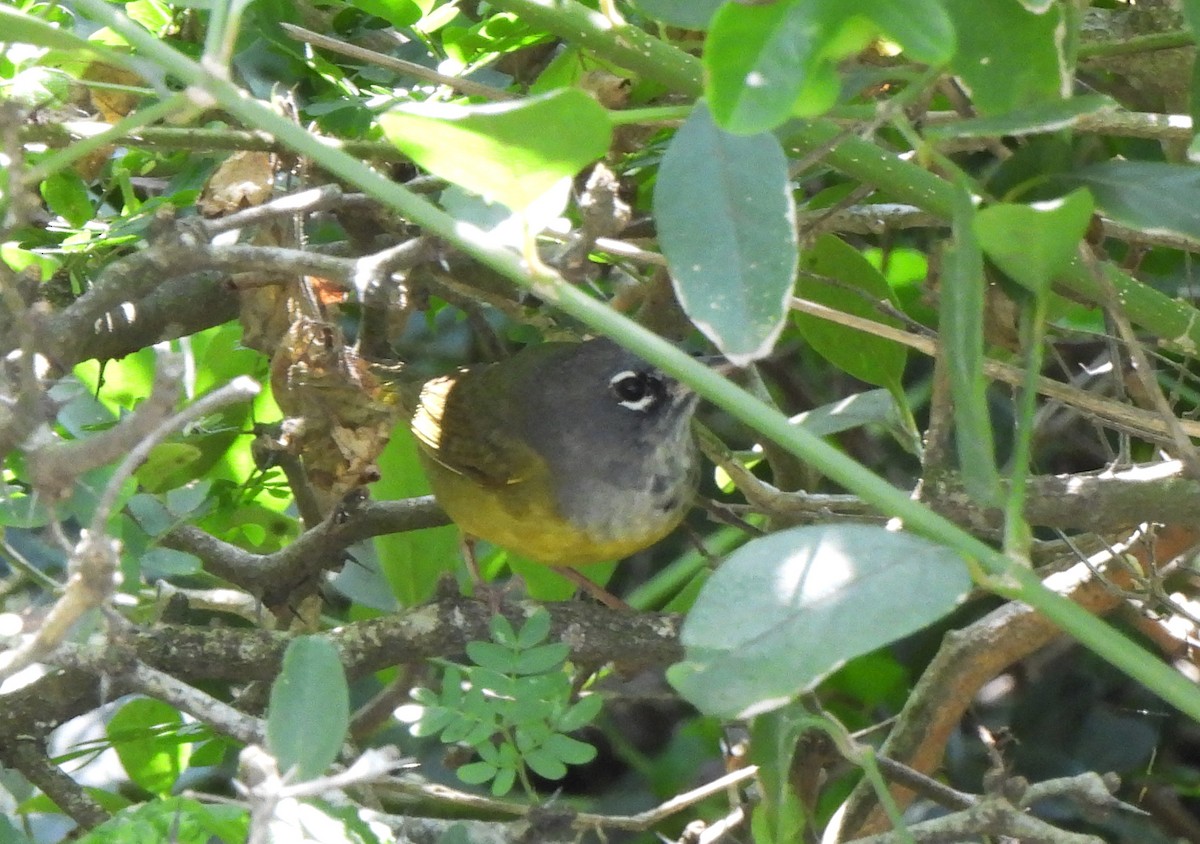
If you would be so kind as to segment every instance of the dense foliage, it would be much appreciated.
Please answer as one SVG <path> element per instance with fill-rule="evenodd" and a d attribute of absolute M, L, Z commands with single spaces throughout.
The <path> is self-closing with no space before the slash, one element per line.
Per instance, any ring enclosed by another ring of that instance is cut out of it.
<path fill-rule="evenodd" d="M 0 251 L 0 775 L 0 840 L 175 841 L 715 841 L 849 841 L 906 827 L 885 840 L 1200 841 L 1194 792 L 1200 773 L 1197 546 L 1200 322 L 1190 255 L 1200 247 L 1192 66 L 1200 3 L 929 0 L 604 0 L 213 0 L 17 0 L 0 8 L 0 154 L 5 173 Z M 488 589 L 468 576 L 458 534 L 429 496 L 406 420 L 406 390 L 423 379 L 546 340 L 608 334 L 702 395 L 703 500 L 677 534 L 625 561 L 585 569 L 632 609 L 596 606 L 556 571 L 482 543 L 469 552 Z"/>

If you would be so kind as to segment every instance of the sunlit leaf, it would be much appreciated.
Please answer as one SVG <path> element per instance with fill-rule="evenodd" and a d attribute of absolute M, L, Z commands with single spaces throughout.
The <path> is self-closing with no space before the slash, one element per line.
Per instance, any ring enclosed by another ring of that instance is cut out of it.
<path fill-rule="evenodd" d="M 972 587 L 968 569 L 957 554 L 926 539 L 873 526 L 843 524 L 793 528 L 751 541 L 728 557 L 704 587 L 680 634 L 686 650 L 684 661 L 668 670 L 671 684 L 703 713 L 728 718 L 743 718 L 777 708 L 813 686 L 847 660 L 917 631 L 951 611 Z"/>
<path fill-rule="evenodd" d="M 439 176 L 490 199 L 500 201 L 519 212 L 564 180 L 570 178 L 609 149 L 612 127 L 606 112 L 593 98 L 579 89 L 565 89 L 515 102 L 468 106 L 429 102 L 404 104 L 380 116 L 380 123 L 388 139 L 422 167 Z"/>
<path fill-rule="evenodd" d="M 136 698 L 123 705 L 109 720 L 106 731 L 126 772 L 133 781 L 151 793 L 162 795 L 168 794 L 186 766 L 191 748 L 190 743 L 177 741 L 163 731 L 176 732 L 183 726 L 182 716 L 174 707 L 152 698 Z"/>

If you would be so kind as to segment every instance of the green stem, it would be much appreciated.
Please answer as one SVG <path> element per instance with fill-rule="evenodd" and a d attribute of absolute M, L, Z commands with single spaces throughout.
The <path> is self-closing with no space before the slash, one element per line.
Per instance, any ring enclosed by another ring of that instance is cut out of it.
<path fill-rule="evenodd" d="M 77 0 L 76 5 L 126 38 L 137 50 L 188 84 L 204 91 L 229 113 L 268 132 L 328 172 L 350 182 L 404 216 L 601 333 L 610 336 L 670 374 L 689 384 L 701 395 L 885 513 L 900 518 L 910 530 L 936 539 L 979 565 L 996 580 L 988 585 L 997 592 L 1023 601 L 1072 634 L 1080 642 L 1196 720 L 1200 720 L 1200 690 L 1186 678 L 1076 604 L 1044 587 L 1036 575 L 918 502 L 811 433 L 791 425 L 782 414 L 667 342 L 555 275 L 529 272 L 518 254 L 495 244 L 476 227 L 453 217 L 341 151 L 329 147 L 264 104 L 249 97 L 226 80 L 215 78 L 193 61 L 166 46 L 103 0 Z M 860 162 L 873 170 L 890 167 L 912 173 L 913 182 L 931 180 L 939 187 L 928 195 L 918 193 L 924 203 L 940 197 L 952 187 L 868 143 L 852 139 L 834 149 L 840 167 Z M 812 124 L 811 134 L 828 139 L 838 128 Z M 576 5 L 567 0 L 555 0 L 553 8 L 565 10 Z M 506 8 L 525 5 L 505 0 Z"/>
<path fill-rule="evenodd" d="M 685 106 L 670 106 L 637 108 L 625 110 L 610 110 L 607 115 L 614 126 L 633 124 L 645 124 L 671 122 L 680 123 L 688 118 L 693 109 L 691 105 Z"/>
<path fill-rule="evenodd" d="M 1170 49 L 1193 46 L 1196 40 L 1189 29 L 1134 36 L 1116 41 L 1087 42 L 1080 45 L 1077 55 L 1079 59 Z"/>
<path fill-rule="evenodd" d="M 878 764 L 875 748 L 858 742 L 853 738 L 843 724 L 827 712 L 810 716 L 811 725 L 827 734 L 845 759 L 863 769 L 865 779 L 870 783 L 892 826 L 893 831 L 901 841 L 915 844 L 913 837 L 904 820 L 902 812 Z"/>
<path fill-rule="evenodd" d="M 1029 477 L 1037 402 L 1037 381 L 1042 371 L 1048 296 L 1044 291 L 1034 297 L 1034 301 L 1024 308 L 1022 333 L 1026 351 L 1025 378 L 1017 408 L 1017 422 L 1008 493 L 1005 506 L 1004 550 L 1011 558 L 1028 562 L 1032 533 L 1024 515 L 1024 506 L 1026 498 L 1026 479 Z"/>
<path fill-rule="evenodd" d="M 492 6 L 515 14 L 533 26 L 574 41 L 638 75 L 656 80 L 673 90 L 691 96 L 699 96 L 703 89 L 703 73 L 700 60 L 632 25 L 615 23 L 604 15 L 571 0 L 493 0 Z"/>
<path fill-rule="evenodd" d="M 290 149 L 265 132 L 251 130 L 160 126 L 135 127 L 122 135 L 109 138 L 108 142 L 131 142 L 143 146 L 182 150 L 207 151 L 238 150 L 280 152 Z M 25 126 L 18 131 L 22 143 L 38 142 L 57 147 L 67 147 L 90 139 L 100 132 L 108 132 L 109 124 L 96 121 L 64 121 L 66 122 Z M 409 161 L 394 145 L 384 142 L 362 141 L 335 141 L 326 138 L 326 143 L 336 147 L 357 158 L 378 161 Z"/>
<path fill-rule="evenodd" d="M 181 94 L 176 94 L 160 102 L 149 105 L 128 115 L 106 129 L 98 133 L 76 141 L 69 146 L 45 157 L 25 174 L 26 184 L 36 185 L 51 175 L 64 169 L 97 150 L 116 143 L 141 127 L 159 121 L 187 107 L 187 98 Z"/>
<path fill-rule="evenodd" d="M 895 832 L 900 836 L 900 840 L 912 844 L 916 843 L 904 820 L 902 812 L 878 765 L 874 749 L 868 746 L 862 746 L 859 752 L 857 762 L 862 768 L 865 777 L 869 781 Z"/>

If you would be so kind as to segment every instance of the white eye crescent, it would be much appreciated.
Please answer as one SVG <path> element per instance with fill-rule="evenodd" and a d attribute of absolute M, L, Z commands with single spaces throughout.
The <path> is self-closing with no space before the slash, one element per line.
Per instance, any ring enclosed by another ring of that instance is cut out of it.
<path fill-rule="evenodd" d="M 609 382 L 609 387 L 621 406 L 634 411 L 645 412 L 659 402 L 665 393 L 662 379 L 653 373 L 624 370 L 614 375 Z"/>

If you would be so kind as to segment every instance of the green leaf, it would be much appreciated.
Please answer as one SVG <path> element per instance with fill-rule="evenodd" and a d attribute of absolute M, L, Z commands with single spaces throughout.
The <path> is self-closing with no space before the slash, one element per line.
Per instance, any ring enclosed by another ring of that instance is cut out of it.
<path fill-rule="evenodd" d="M 898 418 L 898 410 L 895 396 L 886 389 L 877 389 L 851 395 L 802 413 L 790 418 L 790 422 L 820 437 L 827 436 L 870 424 L 896 425 Z"/>
<path fill-rule="evenodd" d="M 130 807 L 76 840 L 77 844 L 144 844 L 169 841 L 175 844 L 238 844 L 245 841 L 249 830 L 249 814 L 247 810 L 232 806 L 206 806 L 193 799 L 180 797 L 170 797 Z"/>
<path fill-rule="evenodd" d="M 725 130 L 739 134 L 753 134 L 772 130 L 791 117 L 819 115 L 835 104 L 840 88 L 834 61 L 867 45 L 871 31 L 857 18 L 852 32 L 840 33 L 847 18 L 822 1 L 784 0 L 766 4 L 726 3 L 714 16 L 704 50 L 705 90 L 716 123 Z"/>
<path fill-rule="evenodd" d="M 974 223 L 975 211 L 971 198 L 964 188 L 956 190 L 953 226 L 953 240 L 945 255 L 939 321 L 953 400 L 956 434 L 955 438 L 963 480 L 968 492 L 979 502 L 986 505 L 995 504 L 999 495 L 999 476 L 996 469 L 993 436 L 986 394 L 987 382 L 982 373 L 984 350 L 984 301 L 985 285 L 981 250 L 976 236 Z"/>
<path fill-rule="evenodd" d="M 448 744 L 465 743 L 473 746 L 477 742 L 464 742 L 465 738 L 474 730 L 478 728 L 478 721 L 459 716 L 461 717 L 451 718 L 442 731 L 440 737 L 442 742 Z M 421 735 L 430 734 L 422 728 Z"/>
<path fill-rule="evenodd" d="M 349 696 L 344 672 L 336 646 L 326 636 L 299 636 L 288 645 L 280 673 L 272 686 L 267 715 L 267 747 L 276 759 L 281 773 L 291 775 L 294 781 L 305 781 L 321 776 L 337 757 L 345 739 L 349 723 Z"/>
<path fill-rule="evenodd" d="M 420 719 L 410 727 L 410 733 L 417 737 L 424 737 L 436 735 L 446 729 L 450 724 L 458 721 L 458 714 L 451 709 L 439 706 L 427 706 L 423 709 Z"/>
<path fill-rule="evenodd" d="M 663 159 L 653 196 L 661 246 L 670 267 L 677 297 L 691 321 L 736 365 L 742 366 L 769 353 L 784 324 L 798 260 L 795 215 L 784 154 L 775 136 L 766 134 L 741 138 L 718 129 L 703 104 L 699 104 L 672 140 Z"/>
<path fill-rule="evenodd" d="M 115 814 L 131 806 L 131 801 L 120 794 L 116 792 L 94 787 L 84 787 L 83 792 L 109 813 Z M 20 803 L 15 811 L 20 814 L 51 813 L 62 813 L 62 809 L 45 794 L 39 792 Z M 73 758 L 80 758 L 94 755 L 91 750 L 76 754 L 72 754 Z M 63 756 L 58 756 L 55 761 L 63 762 Z"/>
<path fill-rule="evenodd" d="M 153 794 L 166 796 L 189 761 L 192 743 L 180 741 L 174 736 L 183 725 L 182 717 L 174 707 L 152 698 L 137 698 L 122 706 L 112 717 L 106 726 L 106 732 L 126 772 L 132 781 Z"/>
<path fill-rule="evenodd" d="M 957 35 L 958 47 L 950 66 L 969 88 L 973 103 L 982 113 L 990 115 L 1003 114 L 1035 102 L 1063 99 L 1073 80 L 1073 72 L 1061 50 L 1062 43 L 1060 27 L 1066 27 L 1061 10 L 1056 6 L 1043 14 L 1033 14 L 1017 0 L 990 0 L 985 14 L 981 14 L 978 0 L 942 0 Z"/>
<path fill-rule="evenodd" d="M 852 4 L 841 0 L 783 0 L 767 4 L 727 3 L 715 14 L 705 46 L 706 94 L 718 126 L 741 135 L 773 130 L 792 116 L 812 116 L 822 113 L 836 103 L 841 88 L 836 62 L 858 52 L 882 32 L 889 35 L 916 60 L 934 65 L 947 61 L 954 52 L 954 32 L 946 13 L 936 0 L 861 0 Z"/>
<path fill-rule="evenodd" d="M 725 0 L 634 0 L 633 5 L 645 14 L 668 25 L 697 30 L 707 29 L 713 15 Z"/>
<path fill-rule="evenodd" d="M 603 706 L 603 698 L 595 693 L 581 698 L 566 711 L 555 723 L 555 727 L 562 732 L 572 732 L 580 729 L 588 725 L 597 717 Z"/>
<path fill-rule="evenodd" d="M 502 202 L 516 212 L 522 211 L 555 187 L 607 152 L 613 130 L 606 111 L 590 96 L 579 89 L 565 89 L 515 102 L 470 106 L 428 102 L 403 105 L 380 116 L 380 123 L 388 139 L 424 169 L 487 198 Z"/>
<path fill-rule="evenodd" d="M 556 732 L 548 737 L 543 746 L 545 750 L 553 754 L 559 759 L 568 764 L 576 765 L 585 764 L 593 760 L 597 754 L 596 748 L 590 744 Z"/>
<path fill-rule="evenodd" d="M 123 5 L 125 14 L 131 19 L 141 24 L 145 29 L 161 36 L 173 20 L 172 9 L 165 3 L 157 2 L 157 0 L 131 0 Z"/>
<path fill-rule="evenodd" d="M 50 210 L 64 219 L 71 227 L 80 228 L 92 219 L 95 213 L 89 191 L 80 176 L 72 170 L 60 170 L 47 178 L 40 186 L 40 192 Z"/>
<path fill-rule="evenodd" d="M 1055 277 L 1065 271 L 1076 258 L 1079 244 L 1086 232 L 1093 213 L 1092 199 L 1086 190 L 1078 190 L 1061 199 L 1028 205 L 1001 203 L 985 207 L 976 214 L 974 226 L 980 245 L 989 258 L 1011 278 L 1038 296 L 1045 295 Z"/>
<path fill-rule="evenodd" d="M 49 524 L 52 519 L 52 513 L 44 497 L 34 492 L 32 494 L 16 486 L 0 486 L 0 527 L 9 527 L 27 529 L 39 528 Z"/>
<path fill-rule="evenodd" d="M 1072 187 L 1081 186 L 1088 188 L 1101 212 L 1116 221 L 1144 232 L 1176 234 L 1200 242 L 1200 215 L 1196 215 L 1196 198 L 1200 185 L 1200 167 L 1159 162 L 1139 161 L 1111 161 L 1093 165 L 1061 176 L 1056 180 Z"/>
<path fill-rule="evenodd" d="M 165 442 L 156 446 L 135 473 L 140 484 L 150 492 L 161 492 L 173 486 L 172 480 L 180 472 L 197 463 L 203 455 L 201 449 L 191 443 L 173 442 Z"/>
<path fill-rule="evenodd" d="M 870 19 L 882 33 L 897 43 L 909 57 L 924 64 L 936 65 L 949 61 L 957 47 L 954 26 L 940 0 L 860 0 L 853 4 L 841 4 Z"/>
<path fill-rule="evenodd" d="M 502 559 L 515 576 L 519 577 L 525 584 L 527 593 L 531 599 L 542 602 L 567 600 L 577 593 L 579 588 L 575 583 L 565 578 L 552 567 L 519 556 L 510 552 L 503 552 Z M 590 580 L 602 586 L 606 584 L 616 570 L 617 562 L 595 563 L 577 571 Z"/>
<path fill-rule="evenodd" d="M 515 785 L 517 769 L 514 767 L 505 767 L 498 770 L 492 783 L 491 790 L 492 795 L 496 797 L 502 797 L 508 794 Z"/>
<path fill-rule="evenodd" d="M 530 751 L 523 756 L 524 763 L 538 775 L 552 781 L 562 779 L 567 773 L 566 765 L 553 753 L 547 750 L 539 748 Z"/>
<path fill-rule="evenodd" d="M 461 567 L 460 546 L 460 532 L 456 526 L 448 526 L 380 535 L 373 540 L 380 568 L 398 602 L 405 607 L 417 606 L 431 599 L 438 581 L 442 576 Z M 378 500 L 401 500 L 431 493 L 422 471 L 413 438 L 406 425 L 398 425 L 378 461 L 380 480 L 371 486 L 372 497 Z"/>
<path fill-rule="evenodd" d="M 6 41 L 23 43 L 78 53 L 82 51 L 86 54 L 102 56 L 105 60 L 125 66 L 129 60 L 128 56 L 84 39 L 66 30 L 61 29 L 37 17 L 27 15 L 8 6 L 0 5 L 0 26 L 3 30 Z"/>
<path fill-rule="evenodd" d="M 524 753 L 542 745 L 553 733 L 552 729 L 543 721 L 525 724 L 519 724 L 513 732 L 515 746 L 519 753 Z"/>
<path fill-rule="evenodd" d="M 504 674 L 480 667 L 476 667 L 463 672 L 468 678 L 469 684 L 462 702 L 462 712 L 480 714 L 490 712 L 492 708 L 492 702 L 485 697 L 482 690 L 486 689 L 494 692 L 499 695 L 508 696 L 513 679 Z"/>
<path fill-rule="evenodd" d="M 193 482 L 181 487 L 176 487 L 166 493 L 166 501 L 168 510 L 177 518 L 194 518 L 203 512 L 207 512 L 213 504 L 212 491 L 213 485 L 211 480 Z"/>
<path fill-rule="evenodd" d="M 924 627 L 954 609 L 972 586 L 967 567 L 957 553 L 920 537 L 872 526 L 842 524 L 794 528 L 756 539 L 734 552 L 708 581 L 680 631 L 686 659 L 669 670 L 668 679 L 680 693 L 707 715 L 743 719 L 779 707 L 813 686 L 848 659 L 887 644 Z"/>
<path fill-rule="evenodd" d="M 559 669 L 570 654 L 570 647 L 564 643 L 551 643 L 532 648 L 519 654 L 513 667 L 513 673 L 522 675 L 539 674 Z"/>
<path fill-rule="evenodd" d="M 839 311 L 895 327 L 900 327 L 898 321 L 883 315 L 873 303 L 881 301 L 897 304 L 886 279 L 855 249 L 833 234 L 821 235 L 802 257 L 801 268 L 835 280 L 841 284 L 830 283 L 801 273 L 797 283 L 797 294 Z M 840 369 L 860 380 L 883 387 L 898 388 L 907 358 L 907 349 L 900 344 L 809 314 L 797 312 L 794 317 L 803 337 L 820 354 Z"/>
<path fill-rule="evenodd" d="M 759 766 L 759 779 L 762 803 L 755 811 L 755 817 L 770 841 L 779 842 L 802 841 L 806 820 L 806 814 L 800 802 L 791 776 L 794 758 L 806 732 L 814 719 L 805 711 L 799 702 L 754 718 L 750 726 L 750 750 L 752 762 Z"/>
<path fill-rule="evenodd" d="M 456 768 L 456 774 L 460 780 L 468 784 L 477 785 L 487 782 L 497 775 L 498 768 L 490 763 L 480 761 L 465 764 Z"/>
<path fill-rule="evenodd" d="M 511 649 L 491 642 L 472 641 L 467 643 L 465 648 L 467 656 L 477 665 L 504 674 L 512 673 L 517 656 Z"/>
<path fill-rule="evenodd" d="M 524 623 L 517 638 L 516 645 L 521 648 L 529 648 L 544 642 L 549 635 L 551 624 L 551 616 L 544 608 L 538 608 Z"/>
<path fill-rule="evenodd" d="M 413 0 L 349 0 L 351 5 L 369 14 L 387 21 L 394 27 L 400 29 L 405 29 L 419 21 L 423 16 L 422 9 Z"/>
<path fill-rule="evenodd" d="M 149 549 L 138 557 L 139 566 L 143 576 L 150 583 L 162 578 L 166 578 L 197 574 L 202 571 L 201 559 L 191 554 L 166 547 L 155 547 Z"/>
<path fill-rule="evenodd" d="M 1072 127 L 1085 117 L 1118 109 L 1120 105 L 1110 97 L 1096 94 L 1078 96 L 1065 100 L 1054 100 L 1039 102 L 996 116 L 972 118 L 928 126 L 923 134 L 931 140 L 958 138 L 1009 136 L 1020 136 L 1058 131 Z"/>
<path fill-rule="evenodd" d="M 489 633 L 495 643 L 511 649 L 518 646 L 518 635 L 507 618 L 499 614 L 495 614 L 489 621 Z"/>
<path fill-rule="evenodd" d="M 40 281 L 44 282 L 49 280 L 62 265 L 62 261 L 55 256 L 45 255 L 33 250 L 22 248 L 18 243 L 11 241 L 0 243 L 0 260 L 15 273 L 19 273 L 30 267 L 35 267 Z"/>

